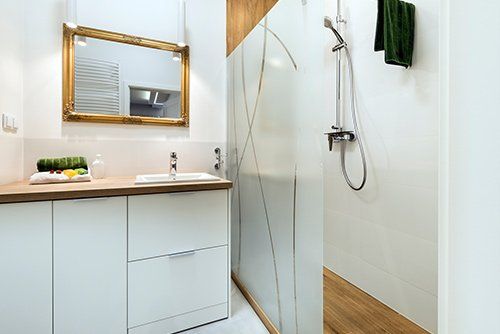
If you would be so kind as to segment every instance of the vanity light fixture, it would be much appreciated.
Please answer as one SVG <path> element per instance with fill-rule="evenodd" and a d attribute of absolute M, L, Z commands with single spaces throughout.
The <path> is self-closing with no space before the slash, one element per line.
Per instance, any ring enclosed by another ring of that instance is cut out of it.
<path fill-rule="evenodd" d="M 181 54 L 178 52 L 173 52 L 172 55 L 172 59 L 175 61 L 181 61 Z"/>
<path fill-rule="evenodd" d="M 179 0 L 178 24 L 178 28 L 177 45 L 180 47 L 185 47 L 186 45 L 186 4 L 185 0 Z"/>
<path fill-rule="evenodd" d="M 69 27 L 73 29 L 77 27 L 77 0 L 66 0 L 66 11 L 65 24 Z"/>
<path fill-rule="evenodd" d="M 86 36 L 75 35 L 75 42 L 78 46 L 82 46 L 83 47 L 87 46 L 87 40 Z"/>

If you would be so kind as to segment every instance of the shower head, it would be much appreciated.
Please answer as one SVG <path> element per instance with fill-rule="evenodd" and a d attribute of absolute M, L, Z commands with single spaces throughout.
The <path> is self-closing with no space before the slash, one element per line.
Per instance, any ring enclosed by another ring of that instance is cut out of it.
<path fill-rule="evenodd" d="M 333 27 L 333 22 L 331 18 L 327 16 L 325 16 L 324 19 L 324 27 L 332 29 Z"/>
<path fill-rule="evenodd" d="M 346 44 L 344 40 L 338 31 L 334 28 L 333 24 L 333 20 L 330 17 L 326 16 L 324 18 L 324 27 L 330 29 L 334 34 L 339 42 L 339 44 L 333 48 L 333 51 L 337 51 L 337 50 L 342 48 L 346 46 Z"/>

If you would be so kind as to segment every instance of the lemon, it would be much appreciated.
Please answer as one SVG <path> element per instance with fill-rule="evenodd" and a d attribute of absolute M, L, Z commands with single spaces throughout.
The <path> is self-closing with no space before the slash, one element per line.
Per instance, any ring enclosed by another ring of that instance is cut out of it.
<path fill-rule="evenodd" d="M 65 175 L 70 179 L 71 179 L 75 176 L 78 175 L 78 172 L 74 171 L 76 170 L 69 169 L 68 170 L 64 170 L 63 173 Z"/>

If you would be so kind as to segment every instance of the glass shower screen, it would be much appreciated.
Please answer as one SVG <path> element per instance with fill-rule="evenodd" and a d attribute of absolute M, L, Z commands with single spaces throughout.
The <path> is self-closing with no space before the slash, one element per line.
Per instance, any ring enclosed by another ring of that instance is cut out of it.
<path fill-rule="evenodd" d="M 281 0 L 228 58 L 229 177 L 234 183 L 231 200 L 232 208 L 232 270 L 234 280 L 252 295 L 280 334 L 301 333 L 308 334 L 323 333 L 322 315 L 323 297 L 322 274 L 323 194 L 322 145 L 326 145 L 321 121 L 324 110 L 323 84 L 323 1 Z"/>

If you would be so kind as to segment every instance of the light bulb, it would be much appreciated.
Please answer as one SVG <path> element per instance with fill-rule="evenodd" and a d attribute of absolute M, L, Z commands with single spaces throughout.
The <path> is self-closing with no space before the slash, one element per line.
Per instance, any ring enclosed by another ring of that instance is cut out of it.
<path fill-rule="evenodd" d="M 78 46 L 82 46 L 83 47 L 87 46 L 87 38 L 85 36 L 81 36 L 77 35 L 76 37 L 75 35 L 75 41 Z"/>
<path fill-rule="evenodd" d="M 172 55 L 172 59 L 175 61 L 181 61 L 181 54 L 177 52 L 173 52 Z"/>

